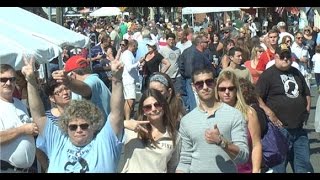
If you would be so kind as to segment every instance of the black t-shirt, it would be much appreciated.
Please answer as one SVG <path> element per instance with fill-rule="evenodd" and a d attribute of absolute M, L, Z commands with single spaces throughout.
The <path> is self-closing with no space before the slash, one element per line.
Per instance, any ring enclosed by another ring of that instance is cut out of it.
<path fill-rule="evenodd" d="M 261 108 L 260 108 L 259 104 L 255 103 L 250 105 L 252 106 L 251 107 L 256 111 L 260 127 L 261 133 L 261 138 L 263 138 L 266 133 L 268 128 L 267 124 L 268 120 L 268 118 L 265 113 L 263 109 Z"/>
<path fill-rule="evenodd" d="M 292 67 L 287 71 L 281 71 L 274 65 L 263 72 L 260 77 L 257 83 L 256 87 L 258 92 L 260 96 L 266 104 L 275 114 L 283 124 L 287 128 L 293 129 L 294 128 L 300 128 L 303 126 L 303 122 L 308 119 L 308 113 L 306 109 L 307 103 L 306 96 L 310 96 L 310 91 L 307 85 L 303 76 L 298 69 Z"/>
<path fill-rule="evenodd" d="M 146 74 L 148 77 L 154 73 L 155 72 L 159 72 L 159 66 L 163 58 L 164 60 L 164 57 L 159 53 L 158 53 L 150 60 L 145 62 L 147 63 L 145 64 L 147 69 L 146 70 Z"/>

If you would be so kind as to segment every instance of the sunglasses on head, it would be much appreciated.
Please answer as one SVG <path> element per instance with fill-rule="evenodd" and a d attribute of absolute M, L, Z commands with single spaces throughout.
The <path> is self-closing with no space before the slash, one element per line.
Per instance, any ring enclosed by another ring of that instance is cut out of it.
<path fill-rule="evenodd" d="M 218 87 L 218 91 L 223 92 L 225 92 L 228 88 L 228 91 L 233 91 L 237 88 L 235 86 L 232 86 L 228 87 Z"/>
<path fill-rule="evenodd" d="M 76 131 L 79 126 L 82 130 L 87 130 L 89 128 L 89 124 L 87 123 L 83 123 L 85 124 L 76 125 L 78 124 L 70 124 L 68 127 L 70 131 Z"/>
<path fill-rule="evenodd" d="M 198 90 L 202 90 L 204 87 L 204 82 L 207 86 L 208 87 L 213 87 L 214 83 L 214 79 L 209 79 L 202 81 L 198 81 L 194 83 L 195 88 Z"/>
<path fill-rule="evenodd" d="M 11 82 L 15 82 L 16 81 L 16 77 L 12 77 L 8 78 L 2 77 L 1 79 L 0 77 L 0 82 L 5 83 L 9 80 Z"/>
<path fill-rule="evenodd" d="M 151 111 L 152 110 L 152 106 L 153 106 L 158 110 L 162 109 L 162 105 L 158 102 L 154 102 L 156 103 L 146 105 L 145 104 L 142 108 L 145 114 L 146 113 L 147 113 Z"/>

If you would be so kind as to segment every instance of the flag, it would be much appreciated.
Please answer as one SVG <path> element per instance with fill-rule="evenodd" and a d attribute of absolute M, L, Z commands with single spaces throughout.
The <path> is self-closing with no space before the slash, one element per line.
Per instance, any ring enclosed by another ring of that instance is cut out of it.
<path fill-rule="evenodd" d="M 281 17 L 285 9 L 285 7 L 277 7 L 275 8 L 275 12 L 277 12 Z"/>

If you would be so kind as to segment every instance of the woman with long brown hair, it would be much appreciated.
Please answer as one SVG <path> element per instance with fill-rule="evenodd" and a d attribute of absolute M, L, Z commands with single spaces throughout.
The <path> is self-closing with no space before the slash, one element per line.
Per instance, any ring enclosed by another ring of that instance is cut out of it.
<path fill-rule="evenodd" d="M 176 123 L 171 114 L 168 103 L 164 96 L 159 91 L 152 89 L 147 89 L 143 94 L 140 100 L 139 104 L 137 121 L 141 123 L 133 129 L 128 129 L 125 122 L 125 143 L 120 160 L 118 171 L 125 173 L 167 173 L 165 172 L 174 173 L 179 161 L 181 141 L 176 127 Z M 129 121 L 135 121 L 134 119 Z"/>

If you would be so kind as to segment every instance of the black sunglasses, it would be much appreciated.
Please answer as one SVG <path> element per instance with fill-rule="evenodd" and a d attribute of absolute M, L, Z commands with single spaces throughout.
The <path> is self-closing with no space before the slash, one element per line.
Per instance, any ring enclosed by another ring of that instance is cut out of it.
<path fill-rule="evenodd" d="M 214 79 L 209 79 L 202 81 L 198 81 L 194 83 L 195 88 L 198 90 L 202 90 L 204 87 L 204 83 L 209 87 L 213 87 L 214 83 Z"/>
<path fill-rule="evenodd" d="M 228 87 L 218 87 L 218 91 L 223 92 L 225 92 L 228 88 L 228 91 L 233 91 L 237 88 L 235 86 L 232 86 Z"/>
<path fill-rule="evenodd" d="M 68 127 L 70 131 L 73 131 L 77 130 L 78 126 L 79 127 L 83 130 L 87 130 L 89 128 L 89 124 L 87 123 L 83 123 L 85 124 L 75 125 L 77 124 L 72 124 L 68 126 Z"/>
<path fill-rule="evenodd" d="M 125 44 L 120 44 L 120 46 L 125 46 Z"/>
<path fill-rule="evenodd" d="M 290 59 L 292 58 L 291 54 L 287 53 L 283 53 L 285 54 L 280 54 L 280 59 L 282 60 L 286 59 L 285 58 L 289 60 Z"/>
<path fill-rule="evenodd" d="M 16 81 L 16 77 L 4 78 L 5 77 L 1 78 L 0 77 L 0 82 L 5 83 L 9 80 L 11 82 L 15 82 Z"/>
<path fill-rule="evenodd" d="M 145 113 L 147 113 L 151 111 L 152 110 L 152 106 L 153 106 L 158 110 L 162 109 L 162 105 L 158 102 L 156 102 L 153 104 L 144 105 L 142 108 Z"/>

